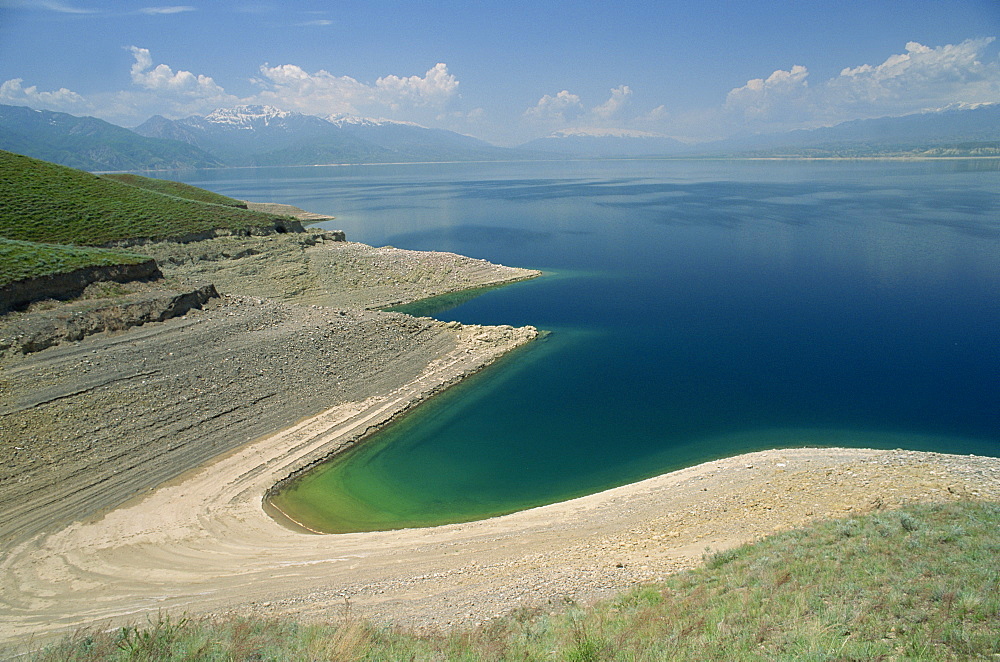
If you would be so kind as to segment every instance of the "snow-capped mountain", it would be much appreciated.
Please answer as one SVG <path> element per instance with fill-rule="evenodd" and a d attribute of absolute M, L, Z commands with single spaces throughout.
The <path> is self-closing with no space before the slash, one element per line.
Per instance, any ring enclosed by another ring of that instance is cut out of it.
<path fill-rule="evenodd" d="M 232 165 L 287 165 L 337 163 L 489 159 L 506 157 L 509 151 L 476 139 L 449 131 L 424 127 L 415 123 L 344 115 L 316 116 L 283 110 L 269 106 L 239 106 L 233 108 L 216 110 L 206 115 L 170 121 L 157 115 L 133 130 L 140 135 L 178 140 L 200 147 Z"/>
<path fill-rule="evenodd" d="M 213 126 L 237 130 L 246 130 L 250 131 L 263 129 L 275 126 L 287 126 L 288 120 L 299 114 L 289 111 L 285 111 L 266 105 L 244 105 L 226 109 L 217 109 L 202 118 L 188 118 L 195 122 L 207 126 Z"/>
<path fill-rule="evenodd" d="M 333 114 L 323 118 L 331 123 L 342 128 L 347 127 L 375 127 L 391 125 L 397 125 L 410 126 L 420 128 L 427 128 L 413 122 L 392 120 L 381 118 L 372 118 L 356 116 L 344 114 Z"/>
<path fill-rule="evenodd" d="M 831 127 L 689 145 L 661 135 L 632 130 L 580 127 L 561 131 L 523 145 L 521 149 L 499 148 L 474 138 L 449 131 L 424 127 L 410 122 L 342 115 L 318 117 L 267 106 L 241 106 L 175 121 L 156 115 L 132 131 L 97 119 L 16 106 L 0 106 L 0 149 L 89 170 L 128 170 L 212 167 L 239 165 L 303 165 L 335 163 L 496 160 L 566 157 L 581 158 L 610 158 L 679 155 L 867 156 L 872 155 L 957 156 L 997 156 L 1000 152 L 1000 104 L 966 104 L 907 116 L 850 121 Z"/>

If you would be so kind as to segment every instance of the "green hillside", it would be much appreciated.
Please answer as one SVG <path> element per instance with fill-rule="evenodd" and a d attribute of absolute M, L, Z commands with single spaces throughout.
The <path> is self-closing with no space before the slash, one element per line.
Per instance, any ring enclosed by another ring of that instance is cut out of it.
<path fill-rule="evenodd" d="M 218 229 L 236 232 L 248 232 L 255 229 L 271 230 L 286 223 L 286 218 L 220 204 L 209 204 L 191 199 L 189 194 L 184 198 L 168 195 L 134 185 L 0 150 L 0 237 L 25 241 L 92 246 L 102 246 L 133 239 L 175 239 L 209 232 Z"/>
<path fill-rule="evenodd" d="M 119 173 L 99 175 L 104 179 L 108 179 L 163 194 L 190 200 L 212 204 L 217 204 L 246 209 L 245 202 L 190 185 L 174 181 L 145 177 L 133 174 Z"/>
<path fill-rule="evenodd" d="M 116 250 L 39 243 L 4 239 L 0 238 L 0 287 L 16 281 L 53 274 L 67 273 L 80 268 L 121 264 L 136 264 L 149 260 L 148 256 Z"/>

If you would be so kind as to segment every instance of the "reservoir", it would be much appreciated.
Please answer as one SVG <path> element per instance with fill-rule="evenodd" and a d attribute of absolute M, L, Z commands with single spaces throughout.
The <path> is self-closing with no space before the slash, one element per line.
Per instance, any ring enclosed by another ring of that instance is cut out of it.
<path fill-rule="evenodd" d="M 444 250 L 547 272 L 542 278 L 484 292 L 476 297 L 423 302 L 411 311 L 465 323 L 533 325 L 549 334 L 417 409 L 351 452 L 308 474 L 278 497 L 279 505 L 315 529 L 338 532 L 421 526 L 476 519 L 579 496 L 723 456 L 767 448 L 817 445 L 892 448 L 1000 456 L 1000 161 L 986 159 L 908 161 L 609 161 L 424 164 L 213 170 L 168 175 L 236 198 L 287 203 L 338 217 L 328 228 L 346 230 L 348 240 L 420 250 Z"/>

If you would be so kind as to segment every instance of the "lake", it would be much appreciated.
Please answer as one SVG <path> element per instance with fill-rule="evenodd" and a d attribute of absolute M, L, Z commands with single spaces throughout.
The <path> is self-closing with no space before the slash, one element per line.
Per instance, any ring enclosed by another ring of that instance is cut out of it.
<path fill-rule="evenodd" d="M 416 526 L 475 519 L 570 498 L 735 453 L 778 447 L 835 445 L 1000 455 L 1000 162 L 994 160 L 884 161 L 646 161 L 426 164 L 220 170 L 171 173 L 171 177 L 237 198 L 288 203 L 338 217 L 328 227 L 345 230 L 350 241 L 423 250 L 447 250 L 510 265 L 544 269 L 545 277 L 493 290 L 467 301 L 432 302 L 435 317 L 467 323 L 533 325 L 551 334 L 435 399 L 321 471 L 314 472 L 282 497 L 301 519 L 326 531 L 355 531 Z"/>

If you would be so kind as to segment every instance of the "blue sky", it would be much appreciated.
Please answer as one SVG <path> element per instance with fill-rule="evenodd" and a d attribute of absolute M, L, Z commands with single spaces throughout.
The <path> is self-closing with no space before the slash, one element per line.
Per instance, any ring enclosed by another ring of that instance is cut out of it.
<path fill-rule="evenodd" d="M 420 2 L 366 1 L 180 0 L 189 4 L 86 0 L 0 0 L 0 102 L 99 117 L 129 127 L 155 114 L 176 118 L 241 104 L 260 103 L 317 115 L 340 113 L 405 120 L 450 129 L 508 146 L 564 129 L 641 131 L 693 140 L 820 126 L 851 119 L 904 114 L 945 107 L 1000 101 L 1000 0 L 886 0 L 638 2 L 456 1 Z"/>

